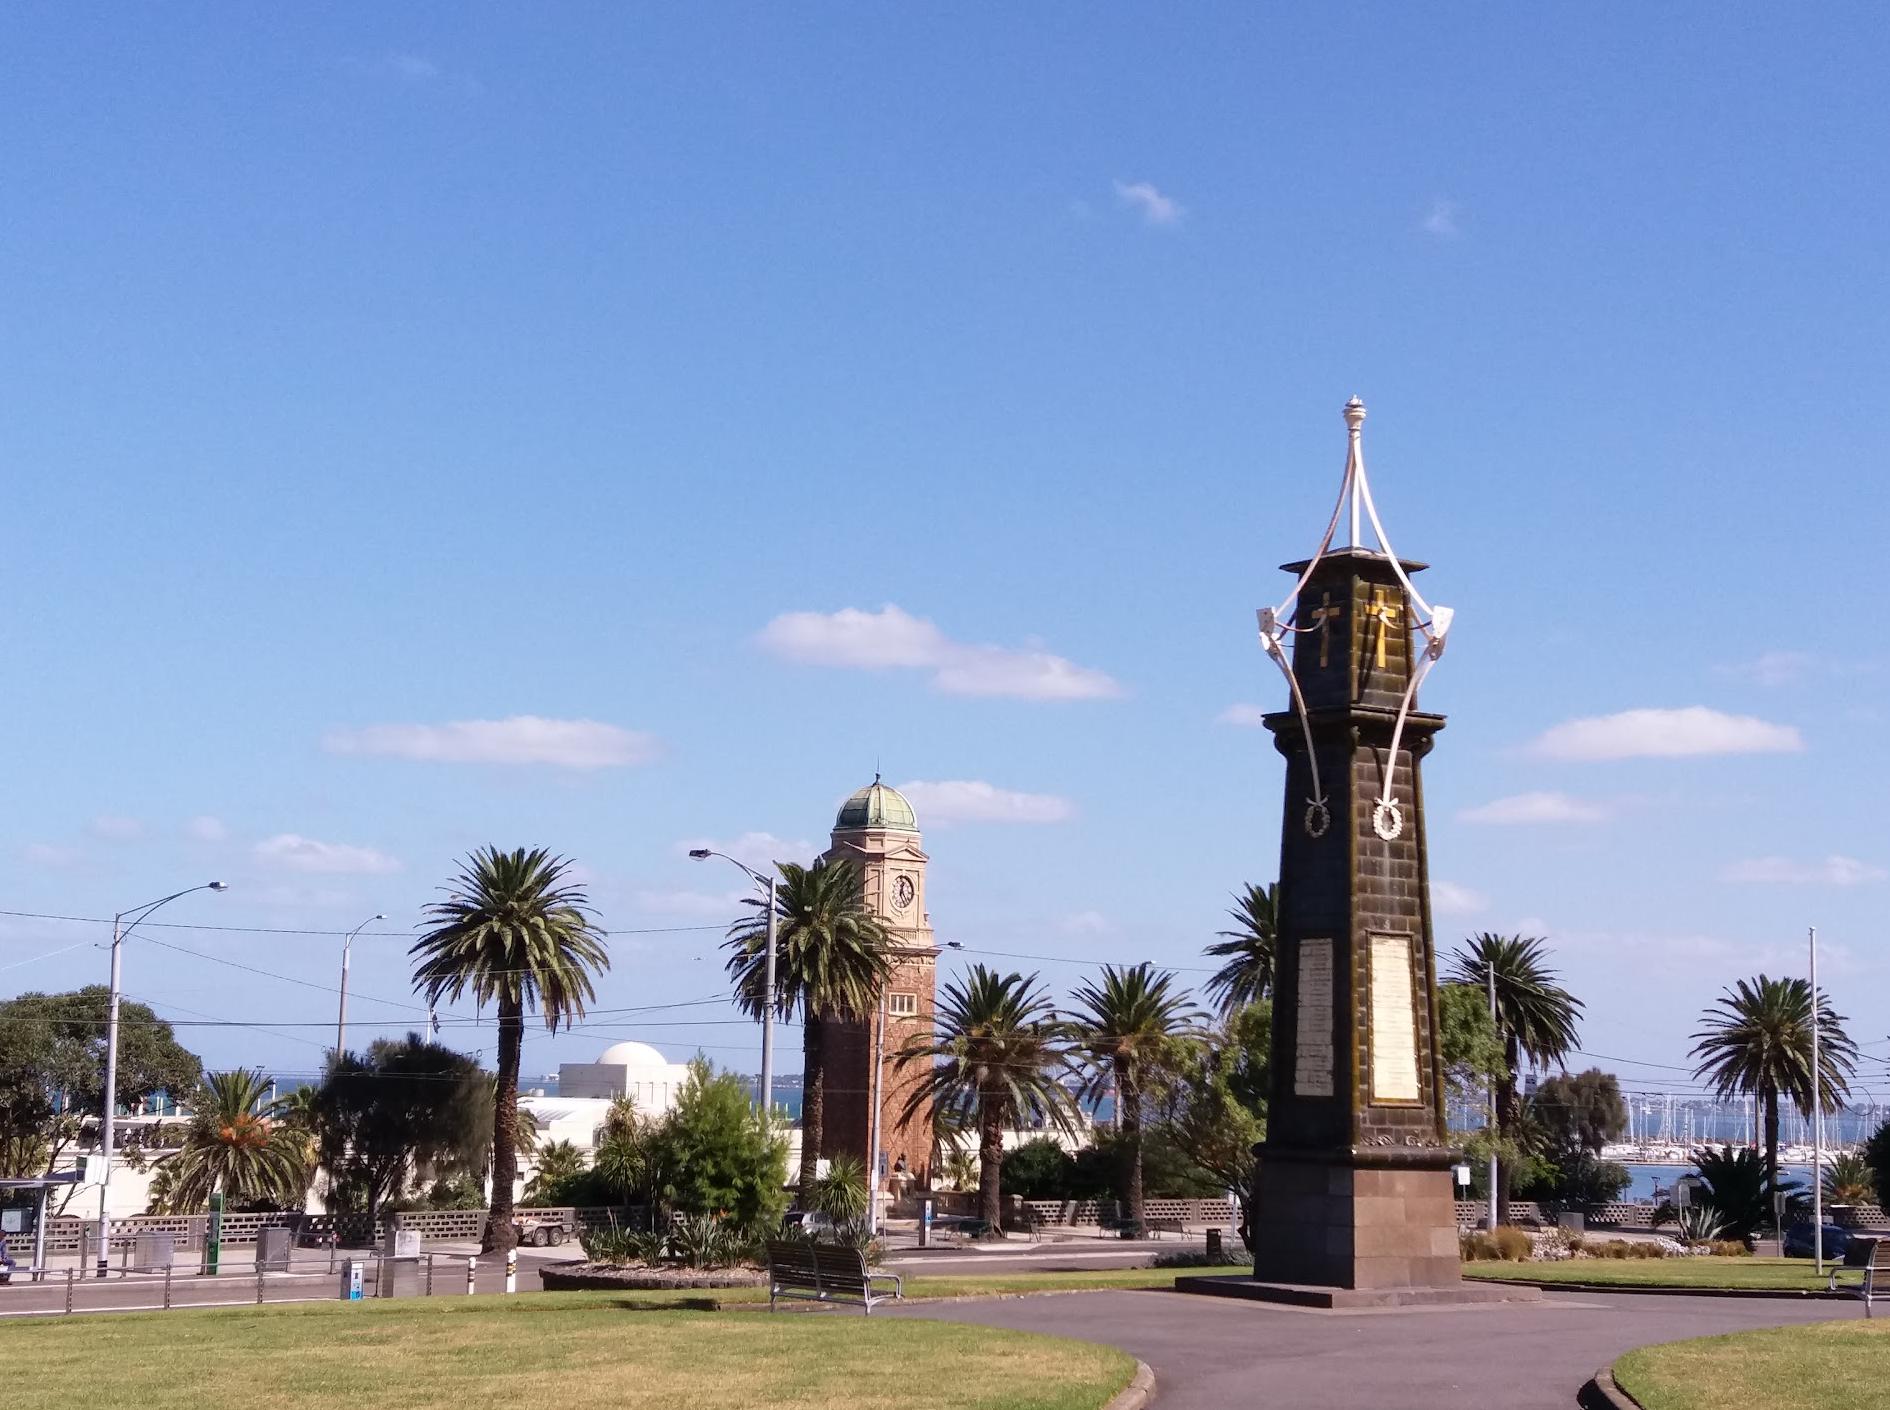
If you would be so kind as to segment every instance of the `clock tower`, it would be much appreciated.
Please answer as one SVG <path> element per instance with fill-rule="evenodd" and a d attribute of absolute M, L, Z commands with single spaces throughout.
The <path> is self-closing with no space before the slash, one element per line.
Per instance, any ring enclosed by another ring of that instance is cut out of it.
<path fill-rule="evenodd" d="M 929 1038 L 933 1025 L 938 951 L 926 907 L 926 863 L 915 812 L 905 797 L 878 779 L 849 796 L 837 813 L 826 861 L 851 861 L 862 869 L 865 906 L 892 936 L 899 956 L 875 1012 L 861 1020 L 831 1022 L 827 1027 L 828 1082 L 821 1156 L 847 1155 L 863 1163 L 875 1190 L 887 1188 L 888 1177 L 899 1164 L 919 1184 L 928 1182 L 933 1140 L 931 1113 L 925 1109 L 904 1120 L 907 1103 L 923 1078 L 916 1069 L 900 1070 L 894 1058 L 910 1042 Z M 877 1150 L 873 1150 L 875 1100 L 879 1112 Z"/>

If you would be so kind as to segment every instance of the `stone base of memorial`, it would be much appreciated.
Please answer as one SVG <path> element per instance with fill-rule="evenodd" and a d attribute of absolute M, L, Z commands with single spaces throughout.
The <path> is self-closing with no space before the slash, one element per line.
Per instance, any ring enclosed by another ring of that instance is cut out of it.
<path fill-rule="evenodd" d="M 600 1264 L 573 1262 L 542 1267 L 539 1271 L 544 1291 L 601 1291 L 640 1290 L 644 1291 L 762 1287 L 767 1286 L 767 1272 L 762 1269 L 735 1267 L 719 1269 L 694 1269 Z"/>

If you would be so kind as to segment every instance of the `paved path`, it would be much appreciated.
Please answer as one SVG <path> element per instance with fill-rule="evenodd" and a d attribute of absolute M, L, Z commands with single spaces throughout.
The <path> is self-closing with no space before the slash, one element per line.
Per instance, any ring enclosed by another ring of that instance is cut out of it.
<path fill-rule="evenodd" d="M 1497 1410 L 1572 1410 L 1579 1388 L 1597 1368 L 1639 1345 L 1745 1329 L 1863 1316 L 1859 1303 L 1550 1293 L 1542 1303 L 1469 1308 L 1333 1312 L 1288 1309 L 1174 1293 L 1125 1291 L 1089 1293 L 898 1309 L 896 1314 L 1052 1333 L 1118 1345 L 1149 1364 L 1156 1374 L 1158 1410 L 1458 1410 L 1471 1405 Z"/>

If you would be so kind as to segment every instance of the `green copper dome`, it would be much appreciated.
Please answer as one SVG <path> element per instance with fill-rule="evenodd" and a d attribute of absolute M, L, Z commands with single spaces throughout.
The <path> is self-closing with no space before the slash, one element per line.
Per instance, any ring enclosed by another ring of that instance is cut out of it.
<path fill-rule="evenodd" d="M 884 784 L 876 777 L 873 783 L 856 791 L 842 805 L 836 816 L 835 830 L 877 828 L 918 832 L 915 812 L 907 799 L 896 790 Z"/>

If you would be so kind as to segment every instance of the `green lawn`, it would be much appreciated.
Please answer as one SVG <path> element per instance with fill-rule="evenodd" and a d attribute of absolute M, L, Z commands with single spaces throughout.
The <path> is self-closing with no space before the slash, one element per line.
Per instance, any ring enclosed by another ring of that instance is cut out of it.
<path fill-rule="evenodd" d="M 1728 1288 L 1824 1290 L 1827 1280 L 1814 1274 L 1810 1259 L 1705 1256 L 1656 1259 L 1579 1259 L 1556 1262 L 1475 1262 L 1462 1265 L 1465 1278 L 1526 1280 L 1547 1283 L 1594 1283 L 1637 1287 Z M 1852 1272 L 1839 1284 L 1854 1286 L 1860 1275 Z"/>
<path fill-rule="evenodd" d="M 309 1304 L 248 1310 L 123 1314 L 0 1324 L 6 1406 L 28 1410 L 64 1410 L 85 1399 L 152 1410 L 332 1410 L 339 1405 L 389 1410 L 509 1410 L 539 1405 L 564 1410 L 712 1410 L 769 1406 L 823 1410 L 1096 1410 L 1128 1382 L 1134 1361 L 1119 1350 L 1082 1342 L 955 1324 L 851 1315 L 722 1316 L 682 1310 L 628 1316 L 619 1297 L 589 1293 L 508 1298 L 441 1298 L 386 1302 Z"/>
<path fill-rule="evenodd" d="M 1890 1321 L 1844 1321 L 1699 1339 L 1646 1348 L 1628 1354 L 1615 1364 L 1616 1380 L 1649 1410 L 1741 1410 L 1762 1405 L 1767 1410 L 1877 1410 L 1886 1403 L 1886 1387 L 1890 1387 Z"/>

